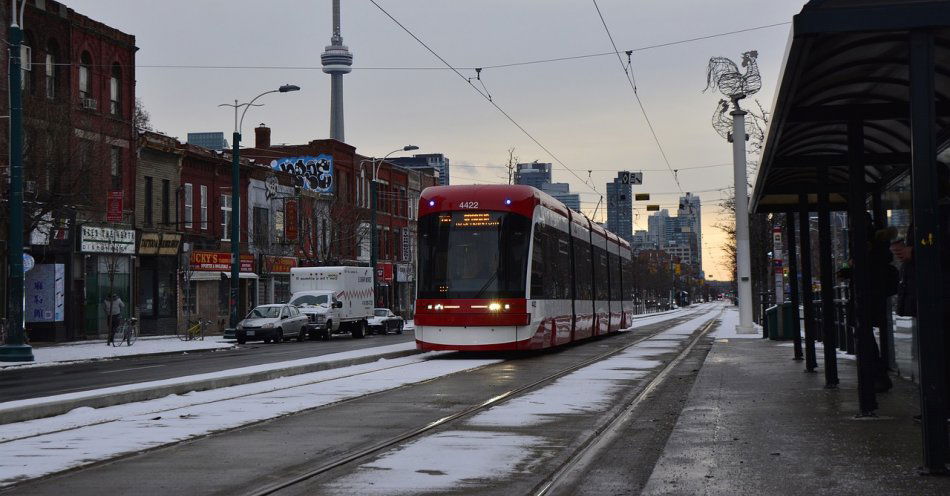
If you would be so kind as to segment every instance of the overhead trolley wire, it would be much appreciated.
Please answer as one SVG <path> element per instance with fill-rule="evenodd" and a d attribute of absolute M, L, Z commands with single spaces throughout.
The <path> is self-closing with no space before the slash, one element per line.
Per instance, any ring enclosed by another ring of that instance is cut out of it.
<path fill-rule="evenodd" d="M 414 39 L 424 47 L 463 80 L 490 104 L 503 115 L 524 134 L 551 157 L 566 170 L 571 173 L 574 177 L 583 182 L 585 181 L 579 176 L 556 155 L 529 132 L 509 114 L 503 109 L 488 95 L 472 83 L 472 81 L 461 73 L 405 26 L 401 23 L 380 5 L 374 0 L 368 0 Z M 587 185 L 593 190 L 597 193 L 597 189 L 591 185 Z"/>
<path fill-rule="evenodd" d="M 647 124 L 655 142 L 664 161 L 673 177 L 678 189 L 682 192 L 682 187 L 677 176 L 677 172 L 672 167 L 659 139 L 652 123 L 646 111 L 643 103 L 639 95 L 633 74 L 632 67 L 632 63 L 625 65 L 600 8 L 596 0 L 592 0 L 593 3 L 616 55 L 619 63 L 633 92 L 644 119 Z M 629 58 L 630 52 L 627 52 Z"/>

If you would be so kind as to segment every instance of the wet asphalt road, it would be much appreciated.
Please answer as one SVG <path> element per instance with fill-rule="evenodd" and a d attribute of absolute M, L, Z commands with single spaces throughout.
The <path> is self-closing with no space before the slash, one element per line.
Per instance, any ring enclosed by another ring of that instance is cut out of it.
<path fill-rule="evenodd" d="M 329 341 L 309 341 L 299 342 L 293 340 L 279 344 L 248 343 L 229 350 L 213 351 L 198 351 L 176 354 L 130 357 L 58 366 L 24 368 L 0 371 L 0 400 L 11 401 L 95 389 L 99 388 L 213 372 L 234 368 L 305 358 L 328 354 L 413 341 L 414 337 L 412 331 L 406 331 L 401 335 L 390 334 L 385 336 L 371 335 L 363 339 L 354 339 L 348 336 L 335 336 Z"/>
<path fill-rule="evenodd" d="M 67 487 L 71 496 L 110 494 L 242 494 L 272 482 L 294 475 L 348 453 L 368 447 L 484 401 L 491 397 L 537 380 L 551 373 L 630 343 L 646 332 L 668 328 L 687 319 L 676 319 L 644 327 L 640 331 L 595 340 L 551 352 L 495 357 L 506 359 L 500 363 L 295 414 L 124 458 L 16 487 L 9 493 L 47 495 L 60 494 Z M 546 438 L 545 446 L 532 453 L 534 467 L 555 466 L 563 461 L 604 412 L 590 412 L 571 416 L 541 426 L 527 427 L 527 434 Z M 545 470 L 538 469 L 533 473 L 479 487 L 466 487 L 463 494 L 524 494 L 537 484 Z M 357 468 L 349 466 L 328 473 L 279 494 L 347 494 L 334 482 Z M 621 396 L 632 395 L 649 380 L 650 376 L 630 381 Z M 441 430 L 470 428 L 453 424 Z M 442 359 L 459 359 L 459 355 L 451 354 Z M 619 408 L 621 398 L 617 396 L 615 408 Z M 675 355 L 672 351 L 663 361 Z"/>

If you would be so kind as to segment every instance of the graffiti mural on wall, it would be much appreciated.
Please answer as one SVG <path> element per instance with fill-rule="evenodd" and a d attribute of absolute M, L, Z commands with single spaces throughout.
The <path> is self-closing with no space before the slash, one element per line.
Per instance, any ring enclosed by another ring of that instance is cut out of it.
<path fill-rule="evenodd" d="M 296 185 L 304 189 L 322 193 L 331 193 L 333 185 L 333 156 L 322 154 L 317 156 L 305 156 L 276 159 L 271 162 L 272 169 L 286 172 L 295 176 Z"/>

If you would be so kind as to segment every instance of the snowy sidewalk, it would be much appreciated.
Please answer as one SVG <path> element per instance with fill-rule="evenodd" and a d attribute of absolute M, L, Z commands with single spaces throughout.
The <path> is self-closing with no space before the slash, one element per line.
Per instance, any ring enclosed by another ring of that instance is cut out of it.
<path fill-rule="evenodd" d="M 919 410 L 917 388 L 907 381 L 896 380 L 892 391 L 877 396 L 880 406 L 876 418 L 856 419 L 857 408 L 856 373 L 854 360 L 838 360 L 840 383 L 838 389 L 825 389 L 821 352 L 818 373 L 804 373 L 804 362 L 792 360 L 793 354 L 788 344 L 727 334 L 727 316 L 703 365 L 660 458 L 642 493 L 648 495 L 735 494 L 790 494 L 799 495 L 836 494 L 888 495 L 903 494 L 950 494 L 950 478 L 922 477 L 916 472 L 922 461 L 920 425 L 911 419 Z"/>
<path fill-rule="evenodd" d="M 219 336 L 207 337 L 202 341 L 182 341 L 174 336 L 162 336 L 158 337 L 143 337 L 134 342 L 133 347 L 126 346 L 114 347 L 106 345 L 104 340 L 100 341 L 69 343 L 46 346 L 37 346 L 33 347 L 34 362 L 0 362 L 0 370 L 12 368 L 21 368 L 70 364 L 96 360 L 103 360 L 142 355 L 214 350 L 231 348 L 236 345 L 232 342 L 226 342 Z"/>

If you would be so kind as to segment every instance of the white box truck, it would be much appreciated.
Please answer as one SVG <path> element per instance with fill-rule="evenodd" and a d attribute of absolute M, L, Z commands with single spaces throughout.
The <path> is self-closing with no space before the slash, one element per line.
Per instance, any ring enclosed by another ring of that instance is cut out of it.
<path fill-rule="evenodd" d="M 309 322 L 306 327 L 306 335 L 311 338 L 319 337 L 327 341 L 332 334 L 349 333 L 355 338 L 363 338 L 367 331 L 367 322 L 373 315 L 374 299 L 372 272 L 370 267 L 340 267 L 308 267 L 291 269 L 290 291 L 292 295 L 289 303 L 294 305 L 309 318 Z"/>

